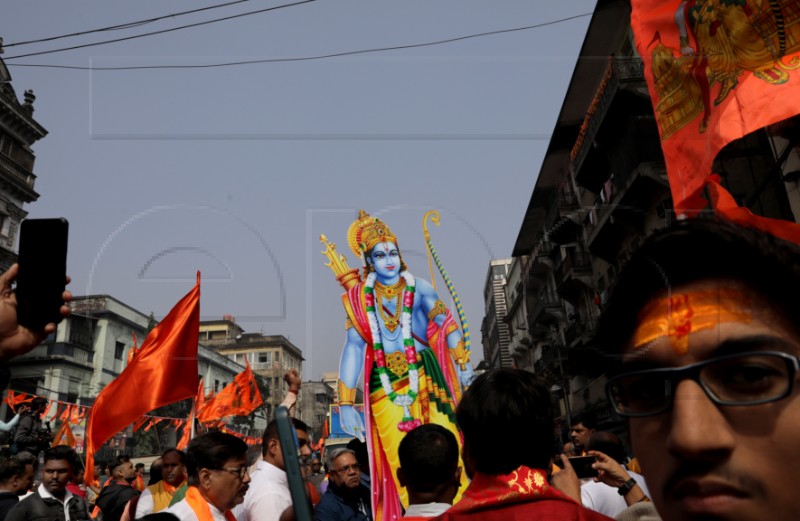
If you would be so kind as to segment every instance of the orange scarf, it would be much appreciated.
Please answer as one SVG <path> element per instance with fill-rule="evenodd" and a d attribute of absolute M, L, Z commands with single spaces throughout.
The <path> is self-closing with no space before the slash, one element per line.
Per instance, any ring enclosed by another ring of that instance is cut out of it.
<path fill-rule="evenodd" d="M 196 486 L 189 486 L 185 496 L 186 501 L 197 517 L 199 521 L 213 521 L 213 516 L 209 505 Z M 224 515 L 227 521 L 236 521 L 235 517 L 230 510 L 225 510 Z"/>

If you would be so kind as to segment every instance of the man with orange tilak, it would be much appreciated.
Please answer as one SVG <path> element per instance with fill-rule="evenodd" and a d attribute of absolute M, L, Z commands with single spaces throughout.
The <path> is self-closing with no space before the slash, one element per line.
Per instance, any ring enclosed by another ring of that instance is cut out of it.
<path fill-rule="evenodd" d="M 763 233 L 711 219 L 700 218 L 682 222 L 649 238 L 625 266 L 602 320 L 597 340 L 615 358 L 607 389 L 609 398 L 616 412 L 627 419 L 630 437 L 658 512 L 665 521 L 706 519 L 725 520 L 800 520 L 800 501 L 796 498 L 795 475 L 800 465 L 800 444 L 796 443 L 800 425 L 800 391 L 796 385 L 800 342 L 797 318 L 800 313 L 800 248 Z M 631 509 L 646 509 L 653 504 L 641 503 Z M 626 484 L 619 488 L 621 494 L 634 486 Z"/>

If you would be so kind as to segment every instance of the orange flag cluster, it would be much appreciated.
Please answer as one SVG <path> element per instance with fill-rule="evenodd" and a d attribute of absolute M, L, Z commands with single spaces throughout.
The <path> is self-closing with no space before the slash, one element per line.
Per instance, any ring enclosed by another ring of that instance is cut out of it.
<path fill-rule="evenodd" d="M 215 422 L 227 416 L 247 416 L 264 403 L 253 373 L 248 361 L 246 361 L 246 369 L 235 377 L 233 381 L 217 394 L 210 399 L 200 398 L 202 391 L 198 389 L 198 395 L 196 399 L 196 416 L 199 422 L 204 424 Z"/>
<path fill-rule="evenodd" d="M 800 113 L 800 18 L 796 16 L 797 0 L 710 2 L 698 0 L 632 0 L 631 23 L 639 53 L 643 60 L 645 75 L 661 137 L 674 208 L 678 214 L 691 217 L 710 206 L 717 214 L 736 222 L 758 228 L 788 240 L 800 243 L 800 224 L 760 217 L 739 206 L 711 170 L 714 159 L 725 145 L 763 127 L 771 125 Z"/>

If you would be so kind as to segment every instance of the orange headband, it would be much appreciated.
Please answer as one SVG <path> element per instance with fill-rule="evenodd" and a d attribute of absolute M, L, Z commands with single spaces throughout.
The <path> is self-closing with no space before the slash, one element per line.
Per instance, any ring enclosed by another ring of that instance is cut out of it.
<path fill-rule="evenodd" d="M 680 355 L 688 352 L 689 334 L 714 327 L 723 322 L 736 322 L 747 323 L 751 321 L 751 313 L 741 305 L 748 300 L 742 290 L 714 289 L 684 293 L 653 300 L 646 305 L 640 314 L 639 326 L 634 333 L 633 340 L 634 349 L 639 349 L 662 337 L 673 338 L 675 351 Z"/>

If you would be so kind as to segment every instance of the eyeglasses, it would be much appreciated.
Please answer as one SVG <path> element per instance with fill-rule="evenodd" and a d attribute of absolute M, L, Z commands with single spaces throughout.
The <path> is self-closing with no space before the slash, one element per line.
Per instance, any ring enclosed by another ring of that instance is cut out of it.
<path fill-rule="evenodd" d="M 249 469 L 246 465 L 241 467 L 225 467 L 218 469 L 213 470 L 225 471 L 229 472 L 239 477 L 239 479 L 244 479 L 245 475 L 248 474 L 248 469 Z"/>
<path fill-rule="evenodd" d="M 360 470 L 360 465 L 357 463 L 347 466 L 343 467 L 340 469 L 335 469 L 334 472 L 336 472 L 340 474 L 345 474 L 349 473 L 350 470 L 353 470 L 357 472 Z"/>
<path fill-rule="evenodd" d="M 797 372 L 800 368 L 800 361 L 798 357 L 779 352 L 749 352 L 719 357 L 683 367 L 645 370 L 621 374 L 610 379 L 606 387 L 607 396 L 615 411 L 622 417 L 643 417 L 664 413 L 672 407 L 675 387 L 683 380 L 690 379 L 698 383 L 714 404 L 725 406 L 742 406 L 763 404 L 783 399 L 791 393 Z"/>

